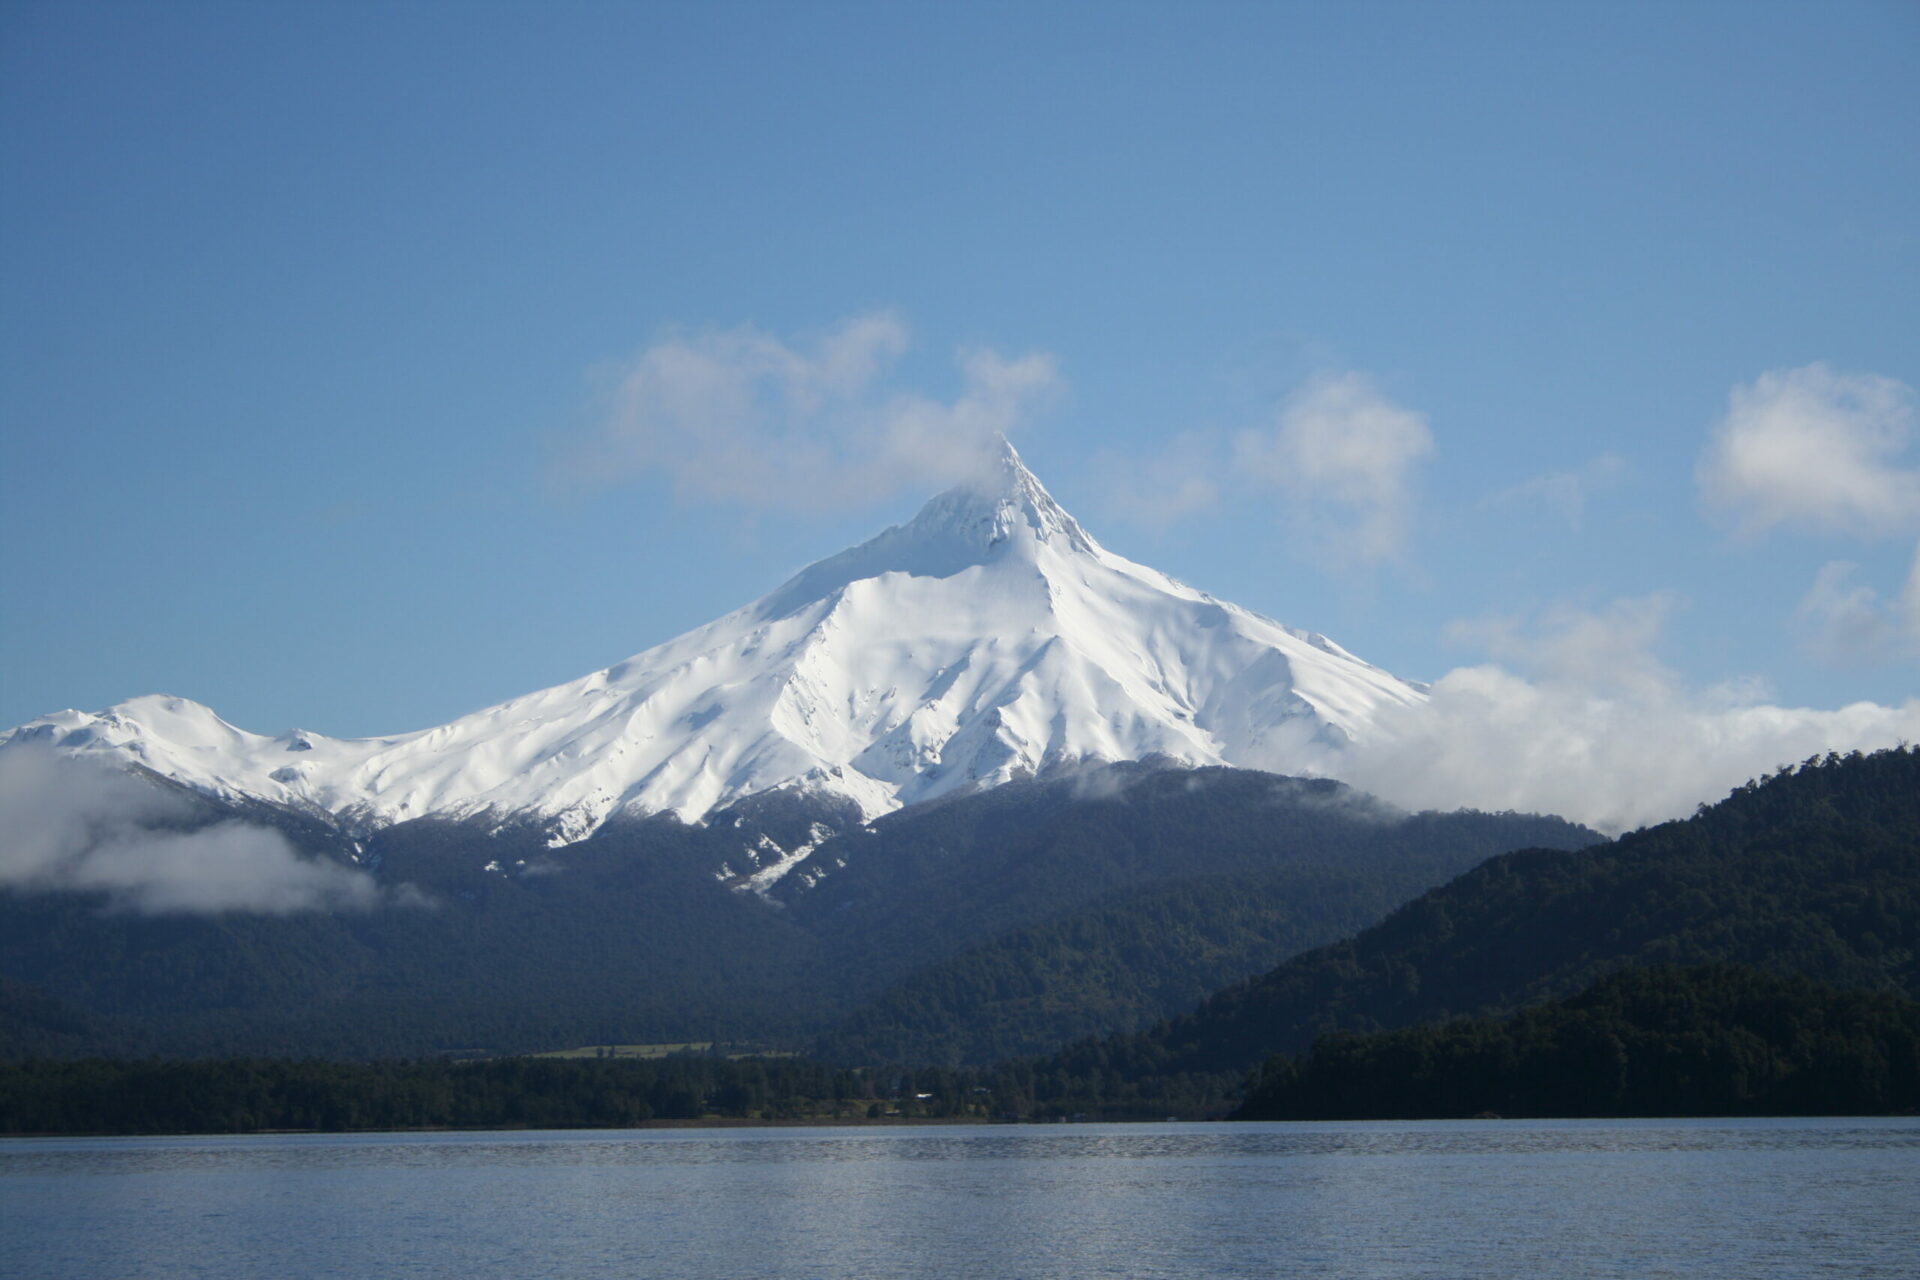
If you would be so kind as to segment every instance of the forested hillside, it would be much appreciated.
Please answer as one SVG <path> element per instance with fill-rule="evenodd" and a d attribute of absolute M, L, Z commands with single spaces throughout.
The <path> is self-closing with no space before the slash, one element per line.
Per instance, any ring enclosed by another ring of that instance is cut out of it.
<path fill-rule="evenodd" d="M 138 915 L 95 893 L 0 890 L 0 1055 L 316 1055 L 334 1057 L 530 1052 L 582 1044 L 724 1042 L 802 1049 L 868 1000 L 882 1003 L 842 1040 L 848 1061 L 978 1061 L 1004 1051 L 1044 1052 L 1077 1036 L 1142 1026 L 1305 947 L 1337 938 L 1489 855 L 1533 842 L 1585 843 L 1594 834 L 1557 820 L 1507 815 L 1403 815 L 1339 785 L 1230 770 L 1186 771 L 1123 766 L 1010 785 L 899 815 L 822 844 L 811 890 L 793 874 L 778 902 L 736 888 L 743 852 L 762 837 L 796 849 L 822 821 L 846 820 L 788 797 L 761 798 L 704 827 L 658 818 L 614 823 L 577 845 L 549 849 L 541 832 L 432 821 L 399 824 L 367 839 L 364 863 L 387 892 L 372 911 Z M 997 946 L 999 959 L 968 957 L 945 986 L 932 1033 L 892 1021 L 887 990 L 967 951 Z M 312 857 L 340 856 L 338 834 L 291 819 L 287 831 Z M 233 816 L 207 804 L 201 821 Z"/>
<path fill-rule="evenodd" d="M 1349 935 L 1423 890 L 1495 854 L 1526 844 L 1573 848 L 1600 840 L 1599 834 L 1556 818 L 1474 812 L 1406 814 L 1329 779 L 1291 779 L 1239 770 L 1165 770 L 1123 765 L 1087 778 L 1004 787 L 966 802 L 905 813 L 822 848 L 823 855 L 843 851 L 848 865 L 791 903 L 794 919 L 818 933 L 853 970 L 870 970 L 902 958 L 933 960 L 846 1017 L 815 1045 L 816 1053 L 847 1063 L 978 1065 L 1051 1048 L 1096 1031 L 1143 1027 L 1308 947 Z"/>
<path fill-rule="evenodd" d="M 1265 975 L 1226 989 L 1189 1014 L 1137 1035 L 1087 1041 L 1033 1065 L 1054 1105 L 1064 1109 L 1149 1114 L 1180 1106 L 1224 1106 L 1236 1096 L 1245 1073 L 1273 1053 L 1299 1054 L 1329 1031 L 1373 1032 L 1466 1016 L 1498 1015 L 1579 991 L 1629 966 L 1732 963 L 1852 989 L 1920 994 L 1920 754 L 1906 749 L 1819 758 L 1750 783 L 1695 816 L 1578 851 L 1525 850 L 1495 858 L 1405 906 L 1355 937 L 1296 957 Z"/>

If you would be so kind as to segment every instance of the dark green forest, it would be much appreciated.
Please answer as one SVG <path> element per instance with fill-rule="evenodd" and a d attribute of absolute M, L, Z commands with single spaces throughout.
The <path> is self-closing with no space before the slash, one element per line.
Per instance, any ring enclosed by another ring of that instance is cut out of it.
<path fill-rule="evenodd" d="M 1403 814 L 1337 783 L 1223 770 L 1150 773 L 1121 796 L 1087 801 L 1032 821 L 1030 811 L 991 791 L 976 803 L 912 816 L 897 835 L 884 824 L 862 859 L 795 906 L 857 968 L 888 955 L 952 952 L 971 939 L 986 939 L 924 966 L 846 1015 L 811 1047 L 821 1057 L 853 1064 L 922 1063 L 976 1066 L 1051 1049 L 1089 1034 L 1142 1028 L 1307 948 L 1350 935 L 1422 890 L 1522 841 L 1572 848 L 1598 840 L 1597 834 L 1553 818 L 1472 812 Z M 1033 923 L 1035 904 L 1060 904 Z"/>
<path fill-rule="evenodd" d="M 1490 1113 L 1508 1117 L 1724 1116 L 1911 1113 L 1920 1106 L 1920 1003 L 1893 992 L 1847 990 L 1734 965 L 1629 968 L 1573 997 L 1530 1008 L 1505 1019 L 1466 1019 L 1368 1035 L 1343 1032 L 1323 1036 L 1301 1059 L 1276 1056 L 1263 1067 L 1235 1118 L 1296 1120 L 1465 1118 Z"/>
<path fill-rule="evenodd" d="M 848 1015 L 816 1043 L 813 1052 L 824 1059 L 852 1063 L 931 1063 L 974 1066 L 1040 1053 L 1105 1030 L 1133 1030 L 1171 1011 L 1191 1008 L 1220 987 L 1275 964 L 1303 949 L 1349 934 L 1393 907 L 1401 878 L 1386 872 L 1366 878 L 1315 865 L 1280 874 L 1209 876 L 1155 889 L 1125 892 L 1064 919 L 1014 929 L 979 947 L 924 968 Z"/>
<path fill-rule="evenodd" d="M 1920 750 L 1819 757 L 1748 784 L 1693 816 L 1578 851 L 1526 850 L 1499 856 L 1401 908 L 1355 937 L 1295 957 L 1265 975 L 1227 988 L 1191 1012 L 1134 1035 L 1091 1038 L 1034 1063 L 1041 1102 L 1060 1110 L 1123 1116 L 1230 1107 L 1238 1098 L 1247 1072 L 1274 1054 L 1300 1055 L 1329 1032 L 1378 1032 L 1465 1016 L 1499 1016 L 1580 991 L 1614 972 L 1633 966 L 1737 964 L 1850 989 L 1920 995 Z"/>

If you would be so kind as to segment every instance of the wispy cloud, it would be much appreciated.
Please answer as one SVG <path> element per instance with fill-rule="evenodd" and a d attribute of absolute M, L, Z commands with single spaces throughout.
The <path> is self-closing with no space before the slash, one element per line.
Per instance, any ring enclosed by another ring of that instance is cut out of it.
<path fill-rule="evenodd" d="M 1697 479 L 1707 507 L 1747 535 L 1782 526 L 1876 538 L 1920 528 L 1920 471 L 1900 463 L 1917 421 L 1915 391 L 1899 381 L 1870 374 L 1841 372 L 1817 362 L 1800 368 L 1774 371 L 1732 391 L 1728 411 L 1715 428 L 1697 467 Z"/>
<path fill-rule="evenodd" d="M 1817 661 L 1840 668 L 1880 664 L 1920 655 L 1920 548 L 1915 555 L 1900 592 L 1888 600 L 1861 579 L 1861 566 L 1847 561 L 1832 561 L 1823 566 L 1796 611 L 1794 620 L 1805 648 Z"/>
<path fill-rule="evenodd" d="M 1577 532 L 1583 527 L 1588 504 L 1593 494 L 1620 481 L 1629 472 L 1628 464 L 1620 455 L 1609 452 L 1598 455 L 1575 468 L 1542 473 L 1496 494 L 1487 503 L 1496 506 L 1521 505 L 1542 507 L 1561 518 L 1569 528 Z"/>
<path fill-rule="evenodd" d="M 114 906 L 144 914 L 202 914 L 235 911 L 281 915 L 310 910 L 365 910 L 378 904 L 382 895 L 371 877 L 352 868 L 299 856 L 278 831 L 234 820 L 191 831 L 174 827 L 185 815 L 181 802 L 149 784 L 96 763 L 58 758 L 50 751 L 13 745 L 0 753 L 0 887 L 28 890 L 104 891 Z"/>
<path fill-rule="evenodd" d="M 1435 449 L 1425 416 L 1385 398 L 1364 373 L 1342 372 L 1317 375 L 1288 397 L 1271 428 L 1242 431 L 1235 439 L 1235 467 L 1243 478 L 1282 493 L 1295 529 L 1310 538 L 1324 556 L 1336 564 L 1366 564 L 1397 559 L 1402 552 L 1414 502 L 1414 471 Z"/>
<path fill-rule="evenodd" d="M 1596 611 L 1562 607 L 1536 619 L 1508 619 L 1456 624 L 1453 638 L 1480 641 L 1499 662 L 1454 669 L 1433 684 L 1429 703 L 1393 714 L 1373 737 L 1357 745 L 1340 771 L 1345 780 L 1405 807 L 1552 811 L 1611 833 L 1683 815 L 1754 776 L 1828 750 L 1872 749 L 1920 739 L 1920 698 L 1894 707 L 1862 702 L 1830 711 L 1767 705 L 1763 688 L 1746 681 L 1690 690 L 1651 651 L 1674 600 L 1666 595 L 1616 601 Z"/>
<path fill-rule="evenodd" d="M 1217 505 L 1229 480 L 1216 435 L 1193 431 L 1177 434 L 1158 455 L 1144 460 L 1104 451 L 1094 458 L 1094 468 L 1107 508 L 1121 520 L 1161 530 L 1190 515 Z"/>
<path fill-rule="evenodd" d="M 665 473 L 681 497 L 765 508 L 819 510 L 952 484 L 973 474 L 993 457 L 995 436 L 1014 432 L 1036 406 L 1061 388 L 1054 358 L 1038 353 L 1009 358 L 982 348 L 956 352 L 963 389 L 947 401 L 889 386 L 889 376 L 911 344 L 908 326 L 898 312 L 880 311 L 857 316 L 807 340 L 786 340 L 751 327 L 674 333 L 643 349 L 618 372 L 604 419 L 562 455 L 555 477 L 568 486 L 599 487 L 649 472 Z"/>
<path fill-rule="evenodd" d="M 1617 598 L 1595 611 L 1565 602 L 1549 607 L 1534 619 L 1515 615 L 1457 620 L 1444 627 L 1443 638 L 1455 645 L 1480 649 L 1494 659 L 1556 682 L 1574 684 L 1601 692 L 1660 697 L 1677 687 L 1677 675 L 1654 655 L 1654 647 L 1667 622 L 1682 602 L 1673 592 L 1659 592 L 1644 596 Z"/>

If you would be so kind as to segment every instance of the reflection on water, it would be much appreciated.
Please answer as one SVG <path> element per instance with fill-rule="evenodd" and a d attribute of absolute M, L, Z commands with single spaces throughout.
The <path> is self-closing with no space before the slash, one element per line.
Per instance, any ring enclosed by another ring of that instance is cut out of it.
<path fill-rule="evenodd" d="M 1914 1276 L 1920 1268 L 1920 1120 L 952 1127 L 0 1141 L 0 1273 L 9 1276 L 242 1276 L 883 1277 L 1311 1277 Z"/>

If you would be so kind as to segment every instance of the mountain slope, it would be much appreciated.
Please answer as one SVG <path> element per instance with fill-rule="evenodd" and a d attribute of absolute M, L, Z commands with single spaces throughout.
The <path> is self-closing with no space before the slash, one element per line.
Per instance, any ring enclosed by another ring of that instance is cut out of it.
<path fill-rule="evenodd" d="M 854 805 L 865 819 L 952 792 L 1002 783 L 1065 761 L 1163 758 L 1191 765 L 1227 764 L 1276 772 L 1321 773 L 1384 709 L 1420 701 L 1421 690 L 1357 659 L 1330 641 L 1229 605 L 1105 550 L 1060 508 L 1008 447 L 987 476 L 934 497 L 913 521 L 810 567 L 758 602 L 607 669 L 416 733 L 349 741 L 297 730 L 271 737 L 245 732 L 183 697 L 143 696 L 96 714 L 60 711 L 0 736 L 0 749 L 29 742 L 145 768 L 214 797 L 257 801 L 334 819 L 356 833 L 423 816 L 537 821 L 555 845 L 582 839 L 615 814 L 671 813 L 692 822 L 745 797 L 783 787 Z"/>
<path fill-rule="evenodd" d="M 1032 926 L 1000 951 L 1019 958 L 1008 1005 L 981 999 L 978 985 L 948 984 L 958 998 L 936 1006 L 948 1044 L 988 1044 L 1011 1028 L 1024 1048 L 1049 1049 L 1078 1034 L 1133 1027 L 1288 954 L 1377 918 L 1397 902 L 1502 848 L 1591 835 L 1557 820 L 1501 815 L 1400 815 L 1336 784 L 1233 771 L 1110 766 L 1077 770 L 1073 778 L 1021 782 L 903 812 L 821 846 L 848 865 L 813 891 L 791 876 L 778 895 L 736 892 L 714 871 L 739 847 L 738 819 L 793 844 L 807 813 L 758 799 L 692 827 L 663 816 L 611 821 L 586 840 L 551 850 L 538 831 L 423 818 L 369 833 L 357 853 L 381 903 L 361 910 L 146 915 L 100 891 L 0 888 L 0 1055 L 89 1053 L 397 1055 L 467 1051 L 517 1052 L 596 1043 L 747 1041 L 799 1048 L 919 970 Z M 866 1018 L 859 1061 L 912 1049 L 883 1015 Z M 322 826 L 285 824 L 305 855 L 343 857 L 338 836 Z M 180 826 L 216 824 L 232 817 L 229 806 L 206 800 Z M 1054 1027 L 1026 1015 L 1064 1001 L 1075 1008 Z M 1116 927 L 1089 933 L 1102 915 Z"/>
<path fill-rule="evenodd" d="M 577 1043 L 730 1040 L 804 1035 L 824 1014 L 818 945 L 757 896 L 730 893 L 712 878 L 714 832 L 657 819 L 609 826 L 592 839 L 552 852 L 531 832 L 488 834 L 481 825 L 421 821 L 394 825 L 368 838 L 369 860 L 381 885 L 410 889 L 367 911 L 147 915 L 105 907 L 102 894 L 0 889 L 0 979 L 13 982 L 12 1001 L 0 999 L 0 1056 L 39 1052 L 373 1056 L 488 1050 L 539 1050 Z"/>

